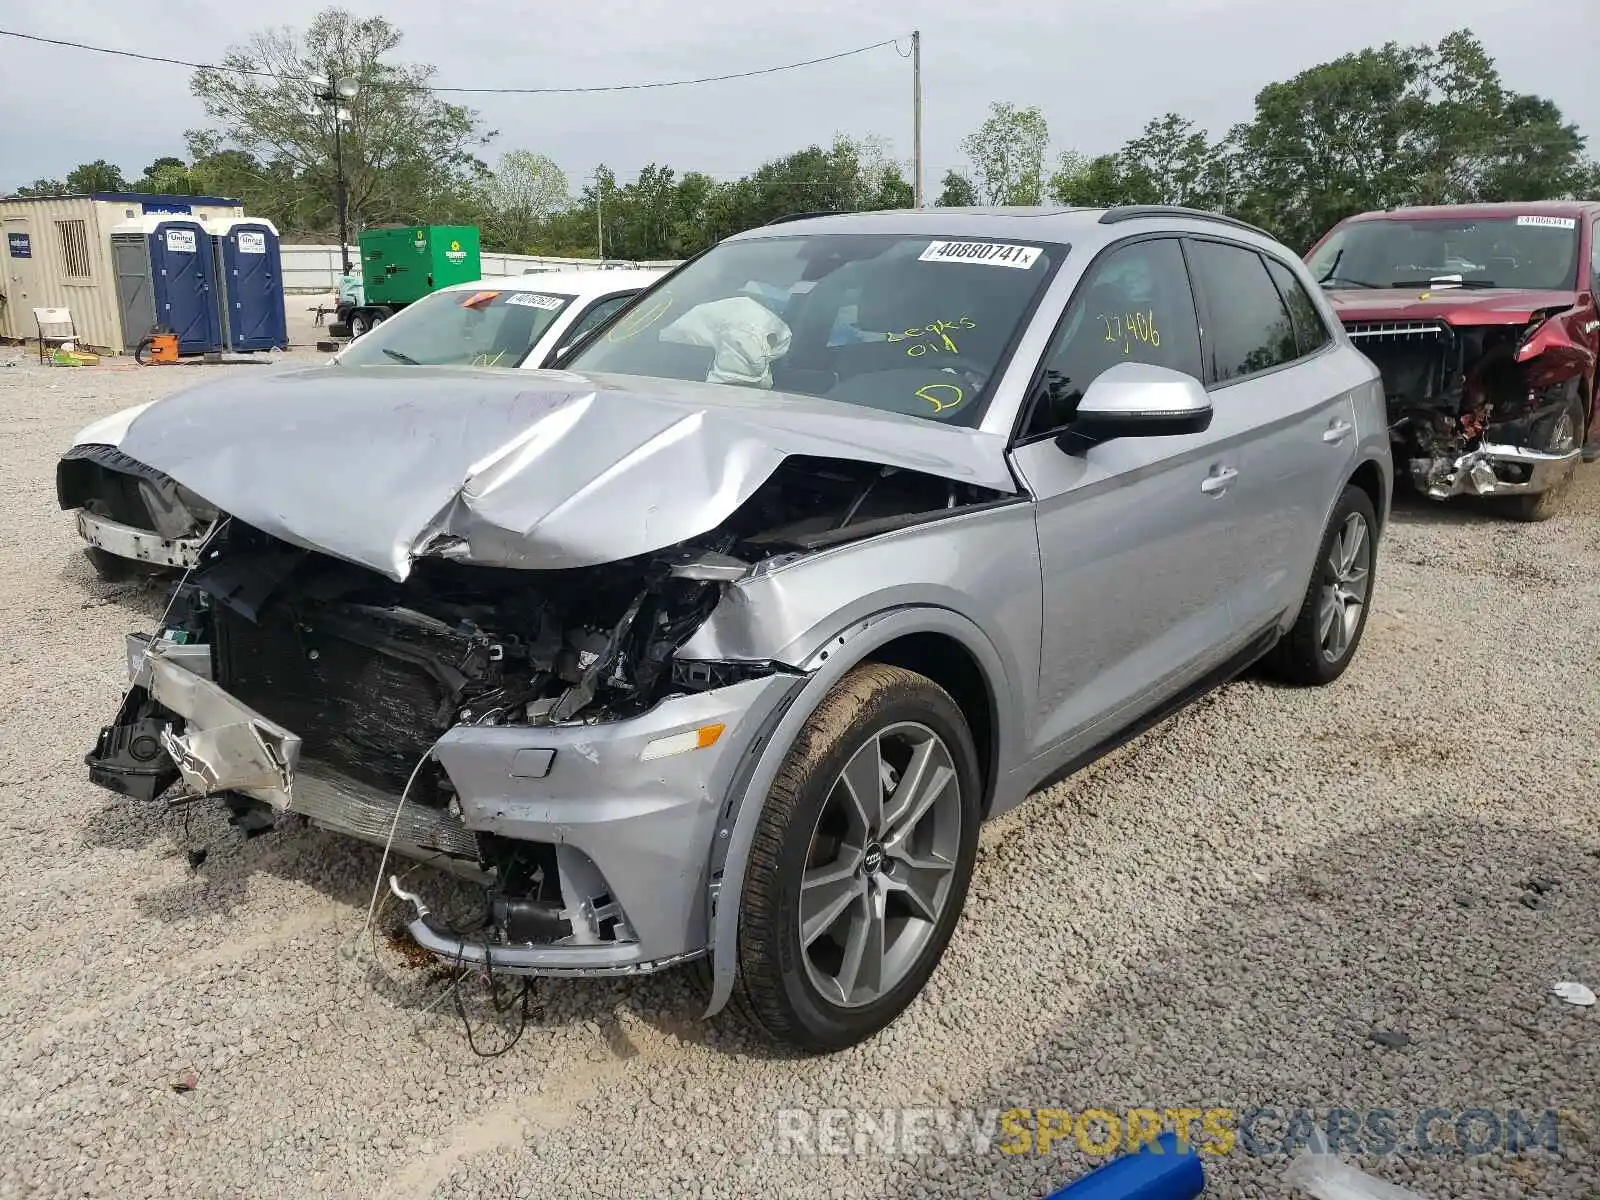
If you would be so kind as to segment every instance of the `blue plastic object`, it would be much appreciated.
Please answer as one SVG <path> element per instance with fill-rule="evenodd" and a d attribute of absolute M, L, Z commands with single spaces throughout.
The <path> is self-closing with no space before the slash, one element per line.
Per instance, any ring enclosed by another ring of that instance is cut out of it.
<path fill-rule="evenodd" d="M 254 352 L 288 348 L 288 343 L 279 236 L 267 222 L 231 221 L 226 231 L 215 235 L 222 308 L 225 349 L 237 352 Z"/>
<path fill-rule="evenodd" d="M 220 314 L 216 294 L 217 287 L 216 268 L 209 235 L 199 221 L 181 216 L 160 222 L 148 235 L 150 271 L 157 327 L 169 330 L 179 337 L 179 354 L 189 355 L 223 350 Z"/>
<path fill-rule="evenodd" d="M 1192 1143 L 1181 1152 L 1175 1132 L 1168 1132 L 1159 1137 L 1160 1152 L 1150 1145 L 1143 1146 L 1138 1153 L 1122 1156 L 1051 1194 L 1046 1200 L 1192 1200 L 1203 1193 L 1205 1185 L 1204 1173 L 1200 1158 Z"/>

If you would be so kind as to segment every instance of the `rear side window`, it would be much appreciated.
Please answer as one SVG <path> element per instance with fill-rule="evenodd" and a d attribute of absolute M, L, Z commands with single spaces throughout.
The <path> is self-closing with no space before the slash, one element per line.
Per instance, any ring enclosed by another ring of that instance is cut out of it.
<path fill-rule="evenodd" d="M 1182 252 L 1176 238 L 1137 241 L 1109 252 L 1091 266 L 1075 290 L 1055 342 L 1046 359 L 1043 384 L 1023 436 L 1035 436 L 1061 428 L 1072 420 L 1083 394 L 1096 377 L 1118 362 L 1131 361 L 1167 367 L 1199 378 L 1202 370 L 1198 326 Z"/>
<path fill-rule="evenodd" d="M 1267 256 L 1268 270 L 1290 312 L 1299 356 L 1306 356 L 1320 349 L 1331 341 L 1331 335 L 1315 303 L 1294 272 L 1282 263 Z"/>
<path fill-rule="evenodd" d="M 1208 241 L 1191 241 L 1187 248 L 1196 286 L 1204 297 L 1207 315 L 1204 353 L 1210 382 L 1225 383 L 1277 367 L 1298 357 L 1296 335 L 1290 314 L 1260 255 L 1248 248 Z"/>

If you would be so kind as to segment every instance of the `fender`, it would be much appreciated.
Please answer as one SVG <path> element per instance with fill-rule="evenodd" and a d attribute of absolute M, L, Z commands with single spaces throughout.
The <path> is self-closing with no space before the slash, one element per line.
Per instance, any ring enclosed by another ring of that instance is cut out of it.
<path fill-rule="evenodd" d="M 809 678 L 783 714 L 738 796 L 737 806 L 719 828 L 708 878 L 716 877 L 716 851 L 723 850 L 722 873 L 707 908 L 712 914 L 709 940 L 712 974 L 711 995 L 703 1017 L 710 1018 L 722 1010 L 730 999 L 737 968 L 737 939 L 740 899 L 749 854 L 766 798 L 800 730 L 839 680 L 882 646 L 906 633 L 940 633 L 959 641 L 973 656 L 990 684 L 996 712 L 996 739 L 993 787 L 1008 757 L 1000 742 L 1001 731 L 1016 728 L 1009 711 L 1014 693 L 1007 683 L 998 652 L 977 625 L 953 611 L 940 608 L 904 607 L 886 610 L 860 620 L 821 644 L 804 664 Z"/>

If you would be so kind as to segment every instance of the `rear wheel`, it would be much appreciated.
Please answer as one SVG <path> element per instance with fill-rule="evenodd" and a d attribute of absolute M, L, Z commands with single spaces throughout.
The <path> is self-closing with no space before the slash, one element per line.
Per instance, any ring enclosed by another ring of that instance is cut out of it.
<path fill-rule="evenodd" d="M 917 996 L 944 953 L 964 903 L 976 850 L 981 780 L 974 744 L 959 706 L 930 679 L 899 668 L 870 663 L 850 673 L 817 710 L 796 740 L 767 800 L 753 844 L 741 900 L 738 963 L 741 1007 L 767 1037 L 810 1052 L 835 1051 L 861 1042 L 892 1022 Z"/>
<path fill-rule="evenodd" d="M 365 309 L 357 309 L 352 311 L 347 321 L 349 332 L 352 340 L 360 337 L 371 330 L 375 322 Z"/>
<path fill-rule="evenodd" d="M 1294 625 L 1263 663 L 1270 673 L 1288 683 L 1316 686 L 1330 683 L 1344 672 L 1358 647 L 1367 618 L 1376 561 L 1376 516 L 1370 497 L 1359 487 L 1347 484 L 1335 508 L 1320 545 L 1316 565 Z"/>
<path fill-rule="evenodd" d="M 1581 448 L 1584 438 L 1585 413 L 1582 402 L 1574 397 L 1565 407 L 1536 426 L 1534 441 L 1549 453 L 1571 453 Z M 1513 519 L 1528 522 L 1545 521 L 1556 515 L 1564 506 L 1576 472 L 1576 458 L 1558 482 L 1543 492 L 1506 498 L 1504 502 L 1506 514 Z"/>

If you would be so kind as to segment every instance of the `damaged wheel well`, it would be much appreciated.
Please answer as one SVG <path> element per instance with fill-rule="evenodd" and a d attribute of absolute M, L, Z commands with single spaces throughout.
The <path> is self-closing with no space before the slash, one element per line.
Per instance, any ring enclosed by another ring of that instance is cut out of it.
<path fill-rule="evenodd" d="M 995 760 L 994 702 L 989 684 L 978 662 L 959 641 L 942 633 L 913 633 L 894 639 L 871 653 L 867 660 L 898 667 L 921 674 L 939 685 L 950 695 L 960 709 L 972 734 L 983 778 L 983 809 L 986 816 L 994 792 Z"/>
<path fill-rule="evenodd" d="M 1382 523 L 1384 510 L 1384 486 L 1381 471 L 1375 462 L 1366 461 L 1359 466 L 1350 479 L 1350 484 L 1359 488 L 1366 493 L 1371 502 L 1378 521 Z"/>

